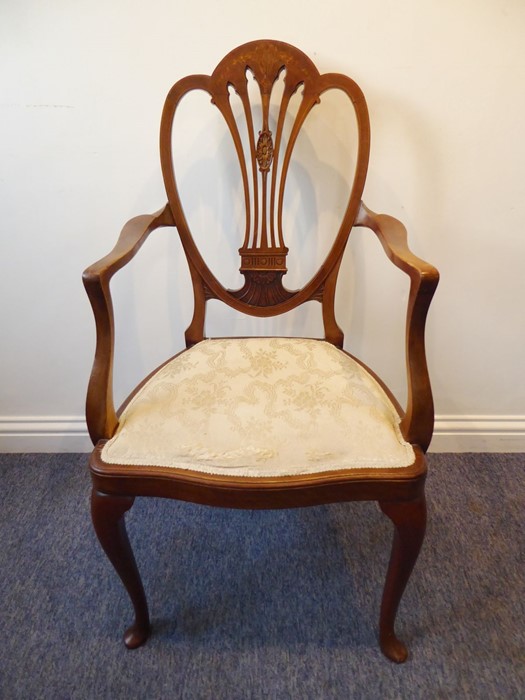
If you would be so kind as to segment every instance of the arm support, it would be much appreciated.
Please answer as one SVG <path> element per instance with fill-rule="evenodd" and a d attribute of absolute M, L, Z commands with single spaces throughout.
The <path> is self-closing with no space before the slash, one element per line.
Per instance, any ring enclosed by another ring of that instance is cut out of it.
<path fill-rule="evenodd" d="M 436 268 L 413 255 L 408 246 L 406 228 L 393 217 L 372 213 L 362 202 L 355 225 L 368 227 L 377 235 L 389 259 L 410 277 L 410 294 L 408 302 L 406 330 L 406 357 L 408 392 L 407 408 L 401 423 L 402 433 L 408 442 L 419 445 L 426 452 L 432 436 L 434 421 L 434 408 L 425 352 L 424 335 L 426 316 L 435 290 L 439 280 L 439 274 Z"/>
<path fill-rule="evenodd" d="M 110 438 L 116 430 L 118 423 L 113 400 L 114 317 L 110 289 L 110 281 L 113 275 L 133 258 L 151 232 L 158 227 L 175 225 L 169 205 L 152 215 L 137 216 L 126 223 L 113 250 L 103 258 L 86 269 L 83 274 L 83 282 L 95 315 L 97 343 L 94 362 L 88 388 L 86 407 L 86 416 L 89 433 L 94 445 L 100 440 Z"/>

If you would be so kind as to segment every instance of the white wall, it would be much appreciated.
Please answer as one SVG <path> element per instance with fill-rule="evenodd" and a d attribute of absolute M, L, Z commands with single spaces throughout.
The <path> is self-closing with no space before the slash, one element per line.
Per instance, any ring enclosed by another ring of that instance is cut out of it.
<path fill-rule="evenodd" d="M 525 450 L 524 298 L 525 220 L 525 4 L 519 0 L 367 0 L 328 0 L 324 3 L 235 0 L 181 4 L 164 0 L 86 0 L 68 1 L 4 0 L 0 6 L 0 185 L 1 231 L 0 450 L 74 450 L 88 447 L 82 413 L 94 346 L 94 325 L 80 279 L 82 269 L 109 250 L 125 219 L 158 209 L 165 200 L 158 162 L 158 126 L 164 95 L 175 80 L 188 73 L 209 72 L 229 49 L 248 40 L 265 37 L 289 41 L 309 54 L 321 70 L 352 74 L 367 95 L 372 121 L 371 163 L 364 199 L 371 208 L 396 215 L 408 225 L 413 250 L 439 267 L 443 277 L 430 314 L 427 337 L 438 418 L 434 449 Z M 187 274 L 173 232 L 164 229 L 152 238 L 137 260 L 115 280 L 118 315 L 117 395 L 121 398 L 146 371 L 182 346 L 182 332 L 190 316 Z M 403 309 L 407 285 L 387 264 L 370 234 L 357 229 L 344 267 L 351 276 L 337 300 L 349 347 L 375 367 L 403 395 Z M 311 309 L 293 320 L 280 320 L 270 329 L 308 334 L 318 327 Z M 232 313 L 217 308 L 209 333 L 228 333 Z M 233 332 L 259 330 L 250 318 L 243 324 L 234 319 Z M 137 282 L 141 270 L 148 275 L 142 288 Z"/>

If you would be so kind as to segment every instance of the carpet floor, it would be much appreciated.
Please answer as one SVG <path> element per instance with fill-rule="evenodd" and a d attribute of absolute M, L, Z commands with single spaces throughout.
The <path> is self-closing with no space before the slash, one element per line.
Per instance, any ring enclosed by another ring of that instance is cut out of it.
<path fill-rule="evenodd" d="M 154 632 L 146 646 L 130 652 L 121 643 L 122 632 L 131 619 L 130 603 L 97 542 L 89 519 L 87 455 L 0 455 L 0 586 L 1 604 L 0 695 L 1 700 L 157 698 L 226 700 L 389 699 L 525 698 L 525 547 L 524 543 L 525 455 L 430 454 L 428 486 L 429 522 L 425 544 L 400 607 L 397 630 L 410 646 L 411 658 L 399 667 L 382 657 L 376 639 L 380 597 L 390 549 L 391 524 L 373 503 L 340 504 L 289 511 L 233 511 L 157 499 L 138 499 L 128 516 L 128 529 L 150 603 Z"/>

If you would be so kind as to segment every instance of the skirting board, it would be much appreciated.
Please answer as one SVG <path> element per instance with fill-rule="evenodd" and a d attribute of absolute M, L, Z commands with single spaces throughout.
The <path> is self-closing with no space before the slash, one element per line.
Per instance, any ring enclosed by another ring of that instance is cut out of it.
<path fill-rule="evenodd" d="M 430 452 L 525 452 L 525 416 L 507 415 L 492 416 L 472 415 L 442 415 L 436 417 L 434 437 L 430 448 Z M 5 453 L 54 452 L 90 452 L 91 446 L 84 418 L 79 416 L 0 416 L 0 451 Z"/>

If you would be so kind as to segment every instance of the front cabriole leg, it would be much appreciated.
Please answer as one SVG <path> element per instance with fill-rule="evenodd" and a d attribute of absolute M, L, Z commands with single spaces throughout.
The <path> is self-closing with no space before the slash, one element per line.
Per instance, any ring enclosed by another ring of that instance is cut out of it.
<path fill-rule="evenodd" d="M 404 502 L 379 502 L 381 509 L 391 520 L 395 527 L 391 555 L 384 588 L 380 616 L 380 644 L 382 652 L 391 660 L 398 663 L 406 661 L 408 654 L 408 650 L 405 644 L 396 637 L 394 629 L 395 618 L 400 601 L 418 556 L 424 538 L 426 525 L 426 504 L 424 494 L 418 500 Z"/>
<path fill-rule="evenodd" d="M 126 631 L 124 635 L 124 643 L 130 649 L 138 647 L 146 641 L 151 631 L 147 603 L 143 586 L 126 530 L 124 515 L 133 505 L 134 497 L 109 495 L 93 489 L 91 499 L 91 511 L 94 528 L 101 545 L 122 581 L 129 595 L 134 608 L 135 616 L 135 621 Z"/>

